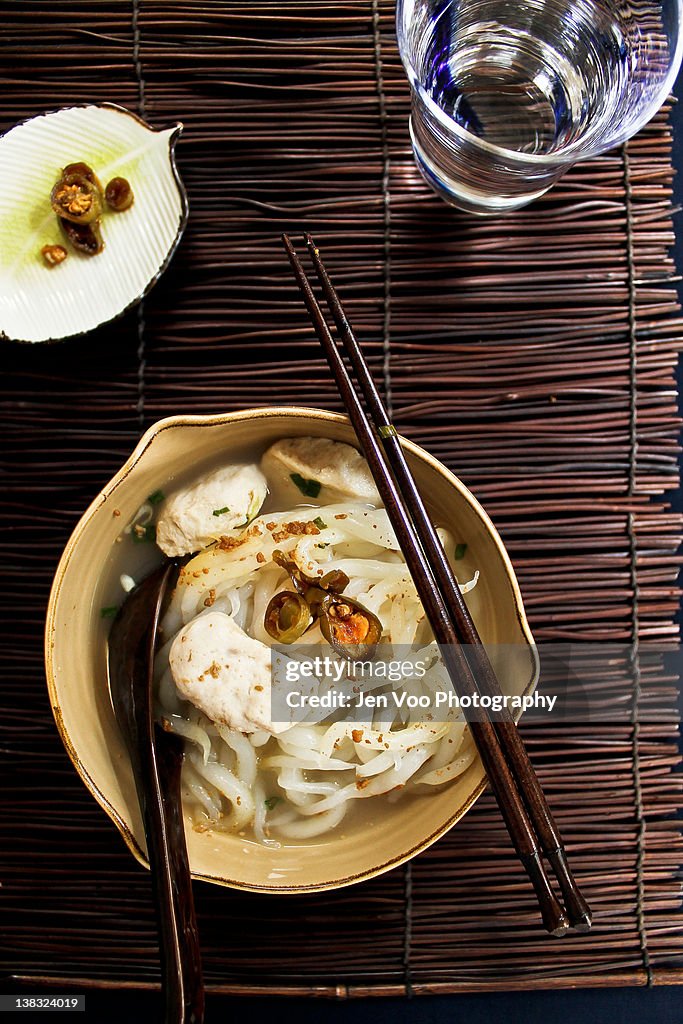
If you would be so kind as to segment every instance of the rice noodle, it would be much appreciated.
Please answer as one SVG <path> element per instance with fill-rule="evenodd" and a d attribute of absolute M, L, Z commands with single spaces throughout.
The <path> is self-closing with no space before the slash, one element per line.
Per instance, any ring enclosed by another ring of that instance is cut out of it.
<path fill-rule="evenodd" d="M 250 828 L 258 842 L 277 847 L 280 840 L 304 841 L 322 836 L 339 825 L 355 802 L 390 794 L 390 801 L 400 797 L 406 788 L 422 793 L 451 781 L 468 768 L 475 755 L 466 725 L 452 714 L 440 723 L 412 720 L 410 711 L 379 709 L 364 722 L 299 721 L 275 736 L 263 730 L 245 734 L 213 722 L 178 695 L 169 666 L 169 651 L 177 632 L 210 610 L 225 612 L 255 640 L 271 643 L 263 625 L 266 606 L 275 593 L 293 587 L 285 571 L 271 559 L 273 551 L 280 548 L 308 575 L 318 576 L 337 568 L 347 574 L 350 582 L 344 592 L 379 617 L 384 627 L 383 641 L 411 650 L 408 660 L 421 657 L 420 646 L 429 644 L 422 607 L 385 511 L 347 502 L 260 515 L 243 532 L 231 531 L 232 545 L 207 547 L 185 567 L 160 626 L 165 640 L 154 661 L 160 714 L 187 743 L 183 776 L 184 796 L 198 828 L 243 831 Z M 438 684 L 438 665 L 430 667 L 425 677 L 386 685 L 416 694 L 433 692 Z M 318 533 L 288 536 L 283 527 L 292 522 L 323 524 Z M 299 642 L 311 645 L 322 642 L 321 630 L 316 623 Z M 438 531 L 447 552 L 456 548 L 448 531 Z M 460 586 L 463 592 L 476 584 L 477 574 Z"/>

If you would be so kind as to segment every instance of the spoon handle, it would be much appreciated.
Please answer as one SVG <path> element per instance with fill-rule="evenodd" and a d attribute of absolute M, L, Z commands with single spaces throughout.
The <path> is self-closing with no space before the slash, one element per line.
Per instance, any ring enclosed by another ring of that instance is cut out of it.
<path fill-rule="evenodd" d="M 204 1017 L 204 994 L 199 944 L 182 812 L 180 781 L 182 763 L 181 742 L 155 724 L 155 740 L 148 769 L 151 775 L 143 802 L 149 857 L 158 911 L 161 960 L 166 1024 L 202 1024 Z"/>
<path fill-rule="evenodd" d="M 112 702 L 127 745 L 144 823 L 158 921 L 166 1024 L 202 1024 L 204 1017 L 204 995 L 199 944 L 182 812 L 180 780 L 183 757 L 183 740 L 155 725 L 153 710 L 154 657 L 159 620 L 167 590 L 177 570 L 177 563 L 167 563 L 144 579 L 127 597 L 114 622 L 110 633 L 108 659 Z"/>

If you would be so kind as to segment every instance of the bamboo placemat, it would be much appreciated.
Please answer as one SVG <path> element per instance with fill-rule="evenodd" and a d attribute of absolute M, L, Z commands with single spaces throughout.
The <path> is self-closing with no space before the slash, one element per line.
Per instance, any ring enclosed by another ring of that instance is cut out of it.
<path fill-rule="evenodd" d="M 450 210 L 428 192 L 416 172 L 407 141 L 407 89 L 393 38 L 393 2 L 365 0 L 200 3 L 193 0 L 73 0 L 65 9 L 43 0 L 2 3 L 1 127 L 55 106 L 108 99 L 140 112 L 156 127 L 181 119 L 186 128 L 177 154 L 192 206 L 189 227 L 169 272 L 137 311 L 85 339 L 47 347 L 0 347 L 4 376 L 1 431 L 3 463 L 0 722 L 3 734 L 1 899 L 5 918 L 0 937 L 5 970 L 16 976 L 112 985 L 154 985 L 159 977 L 149 877 L 129 856 L 114 828 L 82 787 L 57 738 L 44 685 L 41 636 L 48 590 L 59 554 L 80 513 L 131 450 L 142 428 L 166 413 L 213 412 L 276 402 L 340 407 L 278 242 L 280 231 L 312 230 L 384 387 L 397 427 L 453 467 L 484 503 L 509 545 L 537 639 L 674 640 L 681 522 L 662 494 L 677 483 L 678 431 L 674 370 L 682 338 L 672 261 L 670 133 L 665 112 L 627 147 L 572 170 L 545 200 L 501 221 L 480 221 Z M 533 898 L 488 795 L 448 836 L 407 866 L 366 884 L 324 896 L 265 898 L 196 885 L 207 980 L 212 989 L 344 996 L 683 981 L 680 811 L 683 803 L 673 694 L 671 722 L 566 727 L 527 723 L 523 730 L 597 918 L 592 934 L 550 941 L 539 927 Z"/>

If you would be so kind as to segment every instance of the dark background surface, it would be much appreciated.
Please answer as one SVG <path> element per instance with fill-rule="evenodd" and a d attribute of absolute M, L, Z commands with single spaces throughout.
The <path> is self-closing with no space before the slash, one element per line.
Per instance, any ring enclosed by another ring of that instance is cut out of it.
<path fill-rule="evenodd" d="M 338 1003 L 299 999 L 246 999 L 222 997 L 208 998 L 206 1023 L 243 1019 L 274 1022 L 296 1020 L 300 1023 L 350 1021 L 361 1024 L 389 1021 L 429 1024 L 462 1020 L 470 1024 L 495 1024 L 499 1021 L 535 1023 L 566 1019 L 574 1024 L 590 1021 L 638 1022 L 645 1024 L 681 1024 L 683 1020 L 683 987 L 649 989 L 613 989 L 541 992 L 524 992 L 410 999 L 376 999 Z M 86 994 L 86 1014 L 66 1014 L 69 1019 L 99 1023 L 153 1021 L 159 1018 L 162 1000 L 157 993 L 109 991 Z M 673 111 L 674 135 L 674 163 L 678 171 L 675 187 L 675 202 L 683 205 L 683 105 L 682 101 Z M 676 218 L 676 265 L 683 269 L 683 217 L 679 212 Z M 46 1015 L 25 1013 L 16 1020 L 49 1019 Z M 683 506 L 680 492 L 674 498 L 677 509 Z M 677 91 L 683 100 L 683 85 L 679 84 Z M 683 383 L 679 370 L 679 385 Z"/>
<path fill-rule="evenodd" d="M 405 1024 L 549 1024 L 553 1022 L 572 1024 L 679 1024 L 683 1019 L 683 986 L 646 989 L 610 989 L 449 996 L 445 997 L 421 997 L 410 1000 L 375 998 L 342 1003 L 307 999 L 220 997 L 208 997 L 205 1024 L 228 1024 L 234 1021 L 249 1024 L 281 1024 L 292 1021 L 301 1024 L 335 1024 L 352 1020 L 355 1024 Z M 60 1014 L 58 1018 L 97 1024 L 152 1024 L 160 1020 L 161 998 L 149 992 L 138 993 L 114 991 L 86 994 L 86 1013 Z M 6 1017 L 17 1022 L 29 1019 L 26 1013 Z M 50 1014 L 41 1013 L 30 1019 L 51 1020 Z"/>

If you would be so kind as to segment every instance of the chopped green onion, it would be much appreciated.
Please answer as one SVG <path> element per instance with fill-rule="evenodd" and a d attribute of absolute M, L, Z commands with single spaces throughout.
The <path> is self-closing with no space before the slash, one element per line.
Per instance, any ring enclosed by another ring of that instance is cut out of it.
<path fill-rule="evenodd" d="M 151 523 L 146 525 L 136 524 L 132 527 L 131 536 L 135 543 L 154 543 L 156 540 L 156 528 L 154 524 Z"/>
<path fill-rule="evenodd" d="M 313 521 L 314 525 L 321 530 L 327 528 L 327 525 L 319 515 Z"/>
<path fill-rule="evenodd" d="M 101 618 L 105 619 L 108 618 L 114 618 L 118 612 L 118 606 L 107 606 L 101 608 Z"/>
<path fill-rule="evenodd" d="M 277 796 L 272 796 L 264 800 L 264 804 L 267 810 L 272 810 L 280 801 L 281 803 L 281 798 Z"/>
<path fill-rule="evenodd" d="M 314 498 L 318 497 L 321 487 L 321 483 L 316 480 L 303 478 L 299 473 L 292 473 L 289 477 L 302 493 L 306 496 Z"/>
<path fill-rule="evenodd" d="M 455 560 L 461 560 L 464 556 L 467 550 L 467 543 L 458 543 L 455 548 L 454 557 Z"/>
<path fill-rule="evenodd" d="M 330 546 L 328 543 L 318 543 L 314 546 L 320 549 L 324 549 Z"/>
<path fill-rule="evenodd" d="M 161 503 L 165 498 L 165 496 L 162 490 L 158 489 L 150 495 L 147 500 L 153 506 Z"/>
<path fill-rule="evenodd" d="M 397 432 L 395 427 L 390 424 L 388 425 L 381 425 L 379 428 L 379 433 L 381 438 L 385 439 L 393 436 L 397 436 Z"/>
<path fill-rule="evenodd" d="M 227 506 L 220 509 L 213 510 L 213 516 L 218 517 L 230 511 L 229 507 Z"/>
<path fill-rule="evenodd" d="M 262 504 L 262 500 L 259 495 L 252 492 L 250 492 L 251 498 L 247 514 L 247 523 L 256 516 Z"/>

